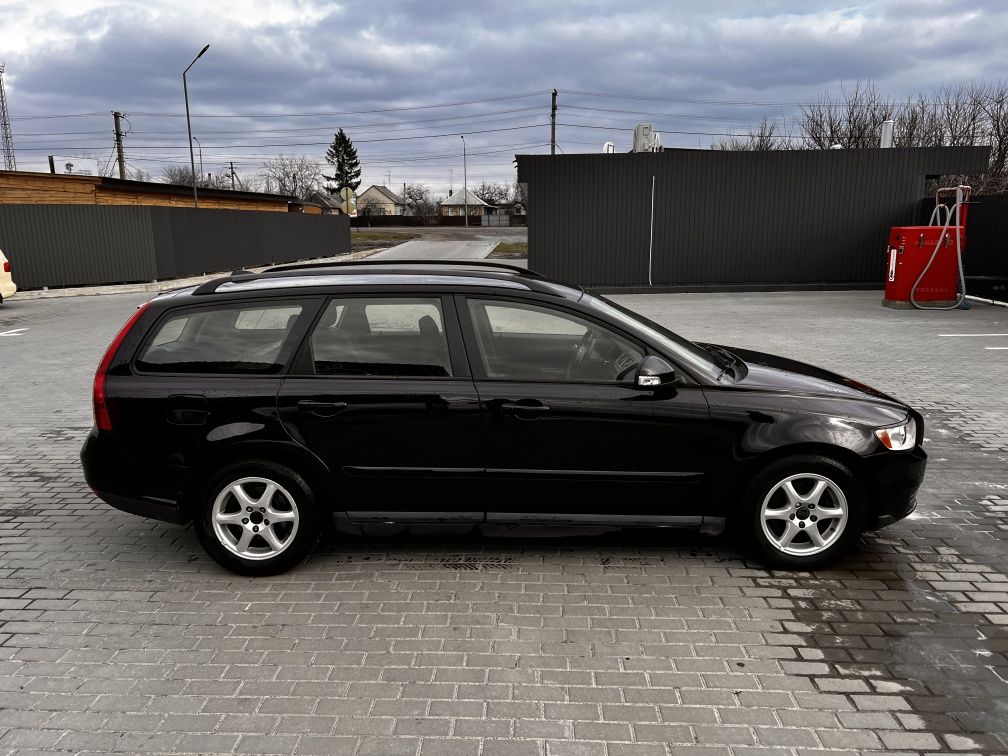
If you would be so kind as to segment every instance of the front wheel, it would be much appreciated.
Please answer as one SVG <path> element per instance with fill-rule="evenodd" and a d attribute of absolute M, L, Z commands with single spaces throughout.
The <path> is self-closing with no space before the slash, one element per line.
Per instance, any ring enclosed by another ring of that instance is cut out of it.
<path fill-rule="evenodd" d="M 863 491 L 851 471 L 839 461 L 820 455 L 801 455 L 780 460 L 770 465 L 756 477 L 747 494 L 748 530 L 754 549 L 761 558 L 775 566 L 793 569 L 811 569 L 824 565 L 851 548 L 863 530 L 865 503 Z"/>
<path fill-rule="evenodd" d="M 272 575 L 288 570 L 303 560 L 317 542 L 319 534 L 317 506 L 309 486 L 297 473 L 283 466 L 266 462 L 251 462 L 232 466 L 220 472 L 208 484 L 203 495 L 200 510 L 194 518 L 195 528 L 200 541 L 210 556 L 223 566 L 238 573 L 250 575 Z"/>

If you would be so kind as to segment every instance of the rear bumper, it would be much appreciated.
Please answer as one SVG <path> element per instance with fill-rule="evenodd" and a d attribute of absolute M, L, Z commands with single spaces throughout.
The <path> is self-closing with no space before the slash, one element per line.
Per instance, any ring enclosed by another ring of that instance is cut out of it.
<path fill-rule="evenodd" d="M 128 458 L 124 455 L 109 434 L 92 429 L 84 444 L 80 455 L 86 482 L 98 497 L 111 506 L 122 511 L 162 521 L 179 524 L 187 522 L 189 518 L 180 502 L 180 482 L 187 478 L 188 468 L 142 462 Z"/>
<path fill-rule="evenodd" d="M 906 452 L 887 452 L 874 455 L 866 460 L 868 468 L 868 494 L 872 505 L 867 526 L 868 530 L 876 530 L 892 524 L 908 516 L 915 510 L 917 503 L 917 493 L 925 474 L 927 455 L 919 445 L 913 450 Z"/>

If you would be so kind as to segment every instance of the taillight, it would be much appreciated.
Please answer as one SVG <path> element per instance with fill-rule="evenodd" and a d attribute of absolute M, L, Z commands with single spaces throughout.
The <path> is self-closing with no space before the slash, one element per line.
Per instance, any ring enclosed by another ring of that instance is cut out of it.
<path fill-rule="evenodd" d="M 9 261 L 5 260 L 3 264 L 3 270 L 6 274 L 11 272 L 11 266 Z"/>
<path fill-rule="evenodd" d="M 147 309 L 148 304 L 144 304 L 132 315 L 113 340 L 107 349 L 99 365 L 95 375 L 93 386 L 93 406 L 95 427 L 102 431 L 112 431 L 112 425 L 107 405 L 105 387 L 108 369 L 126 336 Z"/>

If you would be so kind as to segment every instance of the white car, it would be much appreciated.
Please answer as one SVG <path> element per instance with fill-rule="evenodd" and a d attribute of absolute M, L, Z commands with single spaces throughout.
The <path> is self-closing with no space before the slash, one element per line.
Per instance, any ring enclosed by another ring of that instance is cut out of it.
<path fill-rule="evenodd" d="M 0 305 L 7 298 L 13 295 L 18 290 L 13 280 L 11 272 L 11 264 L 0 249 Z"/>

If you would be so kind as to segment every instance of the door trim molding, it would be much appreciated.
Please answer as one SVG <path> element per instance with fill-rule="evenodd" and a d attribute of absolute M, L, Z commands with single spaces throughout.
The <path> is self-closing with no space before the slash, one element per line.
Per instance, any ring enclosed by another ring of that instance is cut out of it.
<path fill-rule="evenodd" d="M 544 469 L 487 468 L 486 473 L 491 476 L 515 478 L 530 478 L 595 479 L 644 480 L 671 479 L 688 482 L 702 480 L 704 476 L 703 472 L 677 471 L 644 471 L 632 470 L 628 471 L 596 470 Z"/>

